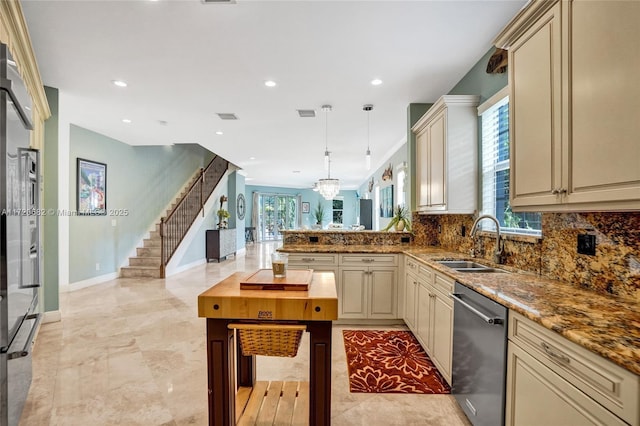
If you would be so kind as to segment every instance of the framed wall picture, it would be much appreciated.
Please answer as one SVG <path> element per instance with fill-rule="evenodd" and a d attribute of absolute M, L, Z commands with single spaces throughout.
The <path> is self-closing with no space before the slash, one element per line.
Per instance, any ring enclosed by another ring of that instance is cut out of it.
<path fill-rule="evenodd" d="M 106 215 L 107 197 L 106 179 L 107 165 L 103 163 L 77 158 L 77 189 L 76 193 L 77 209 L 78 215 Z"/>
<path fill-rule="evenodd" d="M 307 214 L 310 213 L 310 203 L 308 202 L 302 202 L 302 212 L 303 214 Z"/>
<path fill-rule="evenodd" d="M 380 193 L 380 217 L 388 218 L 393 216 L 393 185 L 386 186 L 388 187 L 381 188 Z"/>

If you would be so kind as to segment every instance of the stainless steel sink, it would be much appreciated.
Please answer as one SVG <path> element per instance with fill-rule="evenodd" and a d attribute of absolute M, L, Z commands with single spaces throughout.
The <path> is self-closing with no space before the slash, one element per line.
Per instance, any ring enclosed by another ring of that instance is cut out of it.
<path fill-rule="evenodd" d="M 442 261 L 438 261 L 438 263 L 453 269 L 458 272 L 488 273 L 506 273 L 507 271 L 497 268 L 490 267 L 476 262 L 470 261 L 448 260 L 444 260 Z"/>
<path fill-rule="evenodd" d="M 461 268 L 470 269 L 477 269 L 488 268 L 490 267 L 471 261 L 446 260 L 437 262 L 443 265 L 455 269 Z"/>

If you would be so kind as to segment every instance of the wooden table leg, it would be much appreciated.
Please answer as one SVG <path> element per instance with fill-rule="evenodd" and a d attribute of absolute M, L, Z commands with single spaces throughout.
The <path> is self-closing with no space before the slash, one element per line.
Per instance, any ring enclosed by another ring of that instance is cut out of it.
<path fill-rule="evenodd" d="M 235 425 L 235 380 L 233 356 L 233 346 L 231 342 L 233 338 L 233 330 L 227 329 L 228 320 L 207 318 L 207 348 L 208 380 L 209 426 L 228 426 Z"/>
<path fill-rule="evenodd" d="M 236 350 L 237 348 L 237 380 L 238 386 L 243 387 L 252 387 L 255 385 L 256 377 L 256 356 L 243 356 L 241 350 L 240 342 L 237 338 Z"/>
<path fill-rule="evenodd" d="M 310 334 L 310 377 L 309 426 L 326 426 L 330 425 L 331 419 L 331 354 L 332 321 L 310 321 L 305 323 Z"/>

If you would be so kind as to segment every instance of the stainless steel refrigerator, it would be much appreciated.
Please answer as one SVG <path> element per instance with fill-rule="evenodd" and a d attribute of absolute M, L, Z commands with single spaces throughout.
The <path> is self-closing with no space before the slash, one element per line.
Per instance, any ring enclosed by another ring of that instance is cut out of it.
<path fill-rule="evenodd" d="M 19 421 L 32 379 L 31 354 L 34 336 L 39 324 L 40 316 L 38 305 L 38 295 L 41 282 L 40 227 L 40 212 L 39 199 L 40 185 L 39 152 L 29 148 L 32 127 L 31 120 L 31 99 L 6 45 L 0 43 L 0 176 L 2 180 L 0 184 L 0 369 L 0 426 L 17 425 Z"/>

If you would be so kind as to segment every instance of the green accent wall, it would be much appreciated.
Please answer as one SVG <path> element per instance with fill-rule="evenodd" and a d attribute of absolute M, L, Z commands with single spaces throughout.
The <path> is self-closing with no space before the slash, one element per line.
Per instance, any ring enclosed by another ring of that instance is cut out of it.
<path fill-rule="evenodd" d="M 45 121 L 44 134 L 44 148 L 41 154 L 41 172 L 43 176 L 43 209 L 47 210 L 52 209 L 56 212 L 59 208 L 58 191 L 58 176 L 59 172 L 58 159 L 58 90 L 50 87 L 44 87 L 52 117 Z M 59 310 L 59 284 L 58 215 L 47 215 L 42 218 L 43 275 L 43 283 L 44 311 L 47 312 Z"/>
<path fill-rule="evenodd" d="M 503 88 L 508 84 L 508 77 L 506 72 L 502 74 L 490 74 L 486 73 L 486 66 L 495 49 L 493 46 L 467 73 L 451 90 L 448 95 L 480 95 L 480 104 L 489 98 Z"/>
<path fill-rule="evenodd" d="M 69 282 L 73 283 L 112 273 L 116 273 L 184 185 L 199 168 L 206 166 L 213 157 L 212 153 L 198 145 L 148 146 L 132 146 L 73 124 L 70 129 L 70 196 L 71 210 L 76 209 L 76 171 L 77 157 L 107 164 L 107 216 L 71 216 L 69 226 Z M 128 212 L 120 215 L 108 213 L 119 210 Z"/>

